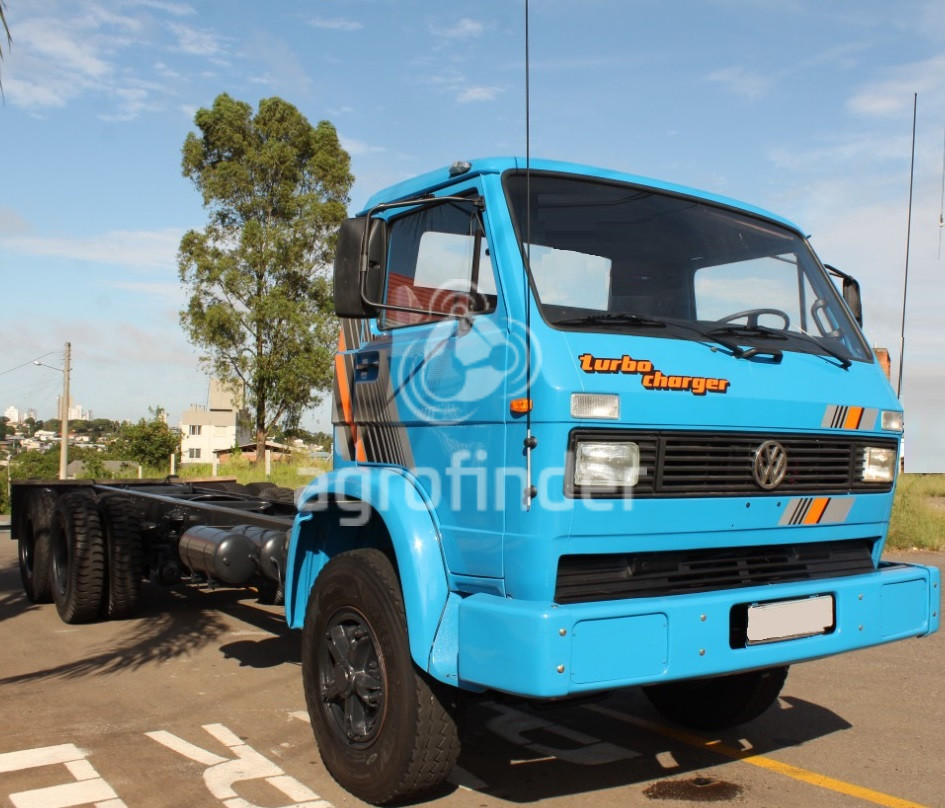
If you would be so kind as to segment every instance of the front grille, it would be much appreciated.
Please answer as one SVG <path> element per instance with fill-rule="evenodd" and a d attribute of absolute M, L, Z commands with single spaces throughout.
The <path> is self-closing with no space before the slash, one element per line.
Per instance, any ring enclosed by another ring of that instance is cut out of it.
<path fill-rule="evenodd" d="M 569 555 L 560 557 L 556 581 L 555 602 L 562 604 L 646 597 L 657 597 L 746 587 L 774 583 L 795 582 L 862 574 L 873 570 L 872 551 L 876 539 L 849 540 L 757 547 L 599 555 Z"/>
<path fill-rule="evenodd" d="M 639 446 L 641 469 L 639 482 L 629 491 L 598 493 L 569 487 L 567 494 L 574 496 L 631 496 L 635 498 L 698 496 L 814 494 L 831 495 L 859 492 L 889 492 L 892 482 L 866 483 L 860 479 L 867 446 L 897 449 L 896 439 L 888 439 L 758 433 L 714 433 L 676 431 L 648 432 L 578 429 L 571 432 L 569 454 L 572 458 L 576 442 L 583 440 L 633 441 Z M 779 442 L 787 455 L 787 471 L 783 482 L 773 490 L 763 490 L 752 476 L 755 453 L 764 443 L 772 440 Z"/>

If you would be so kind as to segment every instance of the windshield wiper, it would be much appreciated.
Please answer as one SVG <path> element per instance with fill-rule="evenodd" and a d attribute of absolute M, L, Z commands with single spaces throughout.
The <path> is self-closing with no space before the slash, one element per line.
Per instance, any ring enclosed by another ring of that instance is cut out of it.
<path fill-rule="evenodd" d="M 752 326 L 745 326 L 734 325 L 711 330 L 706 333 L 713 336 L 723 335 L 728 336 L 757 336 L 766 338 L 783 340 L 794 339 L 805 341 L 816 346 L 840 362 L 843 369 L 850 367 L 852 363 L 850 359 L 828 345 L 809 335 L 799 332 L 793 332 L 789 334 L 758 325 Z M 756 349 L 748 349 L 752 351 Z"/>
<path fill-rule="evenodd" d="M 628 325 L 632 326 L 665 328 L 667 323 L 661 320 L 644 317 L 633 313 L 611 312 L 605 313 L 575 317 L 554 321 L 554 325 Z"/>
<path fill-rule="evenodd" d="M 774 330 L 760 325 L 751 326 L 745 325 L 731 325 L 709 330 L 707 333 L 712 336 L 722 335 L 727 336 L 760 336 L 772 339 L 787 339 L 787 337 L 783 332 Z"/>

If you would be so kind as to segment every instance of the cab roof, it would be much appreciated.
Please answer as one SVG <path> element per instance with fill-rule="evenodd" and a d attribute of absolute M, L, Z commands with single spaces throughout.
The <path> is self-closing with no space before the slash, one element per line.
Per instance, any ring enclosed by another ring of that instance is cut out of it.
<path fill-rule="evenodd" d="M 705 201 L 740 211 L 778 223 L 804 235 L 798 226 L 791 221 L 762 208 L 731 198 L 690 187 L 629 173 L 570 162 L 531 158 L 530 167 L 533 172 L 568 174 L 625 183 L 658 191 Z M 480 158 L 455 163 L 408 179 L 377 192 L 367 201 L 361 213 L 365 213 L 378 204 L 405 199 L 433 192 L 477 176 L 524 170 L 527 164 L 523 157 L 506 156 Z M 470 167 L 458 174 L 456 166 Z"/>

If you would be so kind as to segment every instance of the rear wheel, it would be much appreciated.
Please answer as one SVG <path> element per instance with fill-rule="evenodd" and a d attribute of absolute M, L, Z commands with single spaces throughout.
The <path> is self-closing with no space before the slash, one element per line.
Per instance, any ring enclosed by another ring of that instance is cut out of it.
<path fill-rule="evenodd" d="M 446 689 L 416 669 L 409 653 L 404 607 L 399 582 L 389 559 L 378 550 L 368 549 L 346 552 L 331 560 L 320 574 L 310 597 L 303 630 L 302 655 L 304 689 L 315 736 L 325 766 L 339 783 L 357 797 L 378 805 L 418 798 L 440 786 L 454 766 L 460 747 L 455 721 L 442 696 Z"/>
<path fill-rule="evenodd" d="M 99 513 L 107 555 L 107 573 L 105 577 L 106 593 L 102 600 L 104 613 L 109 618 L 118 619 L 130 616 L 136 611 L 139 602 L 143 563 L 143 545 L 138 521 L 131 510 L 130 498 L 112 495 L 103 497 L 99 505 Z"/>
<path fill-rule="evenodd" d="M 92 497 L 82 492 L 73 492 L 60 497 L 55 511 L 51 534 L 51 554 L 52 594 L 61 620 L 71 624 L 91 621 L 99 616 L 103 600 L 105 573 L 105 546 L 98 509 Z"/>
<path fill-rule="evenodd" d="M 787 677 L 788 665 L 761 670 L 697 680 L 688 680 L 644 687 L 643 691 L 651 703 L 663 716 L 676 723 L 698 729 L 714 730 L 727 728 L 745 723 L 759 716 L 772 705 L 777 698 Z"/>
<path fill-rule="evenodd" d="M 46 603 L 52 601 L 52 586 L 50 578 L 50 534 L 56 502 L 55 496 L 49 489 L 36 489 L 30 493 L 19 529 L 18 542 L 18 561 L 22 585 L 27 598 L 34 603 Z"/>

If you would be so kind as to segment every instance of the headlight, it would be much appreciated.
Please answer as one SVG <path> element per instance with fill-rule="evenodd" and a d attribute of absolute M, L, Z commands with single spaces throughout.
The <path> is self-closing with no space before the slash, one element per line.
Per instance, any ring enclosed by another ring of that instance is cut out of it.
<path fill-rule="evenodd" d="M 883 430 L 903 432 L 903 413 L 899 411 L 894 411 L 884 410 L 881 414 L 881 426 Z"/>
<path fill-rule="evenodd" d="M 862 472 L 862 482 L 884 483 L 893 481 L 895 477 L 897 452 L 892 448 L 868 447 L 864 451 L 864 460 Z"/>
<path fill-rule="evenodd" d="M 640 450 L 638 444 L 631 442 L 606 441 L 608 442 L 577 442 L 575 451 L 573 482 L 575 487 L 590 487 L 613 491 L 618 489 L 632 487 L 638 482 L 640 469 Z"/>

